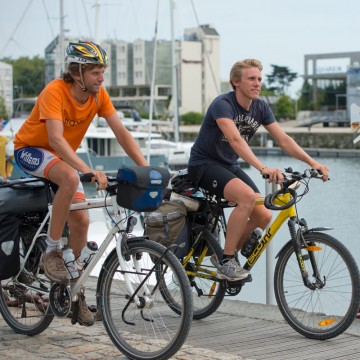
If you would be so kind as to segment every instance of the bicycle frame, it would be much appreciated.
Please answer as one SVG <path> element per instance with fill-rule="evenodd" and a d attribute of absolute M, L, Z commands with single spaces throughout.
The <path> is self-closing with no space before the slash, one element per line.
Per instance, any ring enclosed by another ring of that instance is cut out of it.
<path fill-rule="evenodd" d="M 250 270 L 255 264 L 262 254 L 263 252 L 287 219 L 297 218 L 297 212 L 294 204 L 290 207 L 281 211 L 268 227 L 266 233 L 264 234 L 244 265 L 245 270 Z M 217 282 L 216 273 L 218 272 L 209 270 L 201 266 L 202 262 L 208 251 L 208 247 L 206 245 L 196 261 L 196 268 L 197 272 L 186 270 L 187 276 L 195 276 L 200 278 L 211 279 Z M 275 203 L 282 206 L 288 203 L 291 199 L 291 195 L 289 193 L 276 197 Z M 191 249 L 183 261 L 183 266 L 185 267 L 195 250 L 199 240 L 196 239 Z M 264 205 L 265 197 L 260 197 L 256 199 L 256 205 L 254 206 Z M 221 216 L 218 216 L 216 222 L 220 221 Z"/>
<path fill-rule="evenodd" d="M 118 233 L 122 233 L 126 235 L 125 228 L 122 224 L 129 218 L 129 214 L 122 218 L 120 213 L 125 213 L 125 209 L 121 208 L 116 201 L 116 195 L 111 195 L 108 197 L 93 199 L 86 199 L 86 201 L 81 203 L 72 204 L 69 211 L 86 210 L 97 208 L 104 208 L 108 206 L 112 206 L 114 211 L 114 224 L 109 231 L 98 250 L 88 265 L 82 272 L 81 276 L 79 277 L 71 290 L 71 293 L 75 300 L 77 293 L 82 285 L 86 282 L 92 271 L 108 247 L 114 237 L 116 241 L 116 250 L 119 260 L 119 262 L 129 294 L 135 295 L 134 299 L 137 304 L 141 304 L 137 295 L 140 289 L 134 289 L 129 279 L 127 265 L 122 255 L 121 246 L 124 236 L 118 236 Z M 51 218 L 52 210 L 52 205 L 48 204 L 48 213 L 47 213 L 39 228 L 35 234 L 28 251 L 25 256 L 23 264 L 21 265 L 19 273 L 24 269 L 24 266 L 39 236 L 42 232 L 45 226 Z M 148 286 L 142 284 L 142 291 L 148 295 L 152 292 L 146 287 Z M 138 271 L 137 274 L 141 284 L 144 277 Z M 39 289 L 35 290 L 45 293 Z M 136 259 L 134 259 L 134 263 L 136 264 Z"/>
<path fill-rule="evenodd" d="M 297 218 L 297 213 L 295 205 L 293 205 L 288 208 L 281 210 L 275 219 L 271 223 L 268 227 L 265 234 L 262 237 L 250 255 L 247 261 L 244 265 L 244 269 L 249 270 L 253 267 L 263 252 L 287 219 Z M 275 204 L 280 206 L 287 204 L 290 200 L 291 195 L 287 192 L 286 194 L 279 196 L 275 199 Z M 256 206 L 260 205 L 264 205 L 265 197 L 259 197 L 256 201 Z"/>

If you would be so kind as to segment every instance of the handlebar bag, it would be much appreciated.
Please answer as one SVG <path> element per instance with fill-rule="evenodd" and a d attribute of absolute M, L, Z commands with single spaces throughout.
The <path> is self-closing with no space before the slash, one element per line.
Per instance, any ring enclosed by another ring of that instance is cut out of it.
<path fill-rule="evenodd" d="M 173 244 L 180 245 L 173 250 L 178 259 L 184 257 L 189 251 L 190 242 L 189 241 L 189 227 L 187 215 L 187 210 L 185 205 L 182 201 L 176 200 L 164 200 L 158 209 L 152 212 L 147 213 L 144 218 L 145 228 L 145 233 L 149 238 L 149 239 L 157 242 L 167 247 Z"/>
<path fill-rule="evenodd" d="M 20 266 L 19 244 L 20 240 L 19 228 L 20 220 L 17 216 L 13 215 L 0 215 L 0 280 L 4 280 L 9 278 L 15 275 L 19 272 Z"/>
<path fill-rule="evenodd" d="M 136 211 L 153 211 L 159 207 L 164 197 L 166 187 L 168 186 L 170 175 L 168 170 L 160 167 L 152 166 L 135 166 L 118 170 L 117 177 L 118 186 L 117 189 L 117 202 L 119 206 Z"/>

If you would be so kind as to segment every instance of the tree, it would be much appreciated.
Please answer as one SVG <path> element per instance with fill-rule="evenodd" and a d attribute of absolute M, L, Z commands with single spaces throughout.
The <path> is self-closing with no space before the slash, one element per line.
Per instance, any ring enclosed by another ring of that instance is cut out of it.
<path fill-rule="evenodd" d="M 8 117 L 7 110 L 6 110 L 4 98 L 0 95 L 0 119 L 8 119 Z"/>
<path fill-rule="evenodd" d="M 36 97 L 41 91 L 45 85 L 45 60 L 39 57 L 40 56 L 36 56 L 31 59 L 27 57 L 21 57 L 15 60 L 9 58 L 5 58 L 0 61 L 10 64 L 13 66 L 13 76 L 14 98 L 23 97 Z"/>
<path fill-rule="evenodd" d="M 292 82 L 296 79 L 298 74 L 295 72 L 291 72 L 288 67 L 283 66 L 271 65 L 273 69 L 272 73 L 273 74 L 267 75 L 267 81 L 269 85 L 268 90 L 272 90 L 281 95 L 285 95 L 288 87 L 290 86 Z"/>
<path fill-rule="evenodd" d="M 294 101 L 288 96 L 284 95 L 279 98 L 275 105 L 275 116 L 279 121 L 282 119 L 294 119 L 295 115 L 294 105 Z"/>
<path fill-rule="evenodd" d="M 203 115 L 201 113 L 195 112 L 190 112 L 186 113 L 181 116 L 181 122 L 182 122 L 186 125 L 199 125 L 201 124 L 203 119 Z"/>

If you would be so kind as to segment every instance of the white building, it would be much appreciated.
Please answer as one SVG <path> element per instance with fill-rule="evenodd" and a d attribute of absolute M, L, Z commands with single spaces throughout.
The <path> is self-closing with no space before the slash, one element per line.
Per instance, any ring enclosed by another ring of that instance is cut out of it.
<path fill-rule="evenodd" d="M 3 99 L 4 101 L 5 107 L 9 116 L 11 116 L 13 111 L 13 69 L 12 65 L 2 62 L 0 62 L 0 95 Z"/>
<path fill-rule="evenodd" d="M 197 28 L 185 29 L 183 40 L 176 40 L 175 50 L 177 87 L 178 93 L 179 115 L 190 111 L 204 113 L 214 97 L 220 93 L 220 51 L 219 46 L 220 38 L 215 28 L 210 25 L 202 25 Z M 154 54 L 154 42 L 137 38 L 132 44 L 121 40 L 111 41 L 107 40 L 99 43 L 108 54 L 110 64 L 105 74 L 104 85 L 107 89 L 115 104 L 124 105 L 132 105 L 142 112 L 149 112 Z M 154 99 L 154 113 L 164 113 L 168 108 L 173 113 L 173 104 L 172 63 L 172 43 L 168 40 L 157 40 Z M 59 41 L 57 37 L 45 50 L 46 68 L 46 83 L 59 76 L 60 72 L 59 47 Z M 77 41 L 65 39 L 64 49 L 70 41 Z"/>

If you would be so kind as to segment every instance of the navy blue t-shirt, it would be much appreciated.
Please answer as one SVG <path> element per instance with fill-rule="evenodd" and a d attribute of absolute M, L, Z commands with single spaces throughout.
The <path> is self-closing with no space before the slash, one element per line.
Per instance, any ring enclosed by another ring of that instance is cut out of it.
<path fill-rule="evenodd" d="M 269 106 L 265 101 L 258 99 L 252 101 L 249 112 L 241 107 L 236 100 L 235 91 L 223 94 L 215 98 L 209 107 L 202 124 L 197 138 L 191 150 L 189 165 L 194 166 L 217 163 L 221 164 L 230 165 L 236 164 L 239 157 L 232 148 L 215 121 L 220 118 L 225 118 L 232 119 L 238 129 L 240 134 L 248 143 L 259 127 L 261 125 L 268 125 L 276 121 L 276 120 Z"/>

